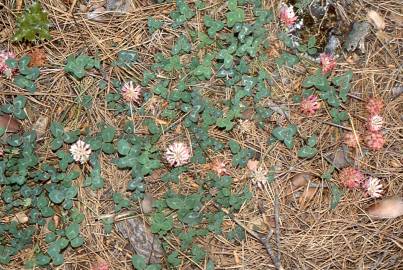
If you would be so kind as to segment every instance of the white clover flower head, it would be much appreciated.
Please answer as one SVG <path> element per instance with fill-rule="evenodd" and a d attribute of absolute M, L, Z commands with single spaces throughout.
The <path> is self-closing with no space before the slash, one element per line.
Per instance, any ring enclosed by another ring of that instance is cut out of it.
<path fill-rule="evenodd" d="M 91 153 L 90 145 L 81 140 L 78 140 L 77 142 L 70 146 L 70 153 L 72 154 L 73 158 L 76 162 L 81 162 L 79 163 L 83 164 L 88 161 Z"/>
<path fill-rule="evenodd" d="M 181 166 L 188 163 L 189 161 L 191 156 L 189 147 L 184 143 L 182 142 L 175 142 L 169 146 L 166 151 L 165 156 L 166 159 L 171 166 L 176 167 Z"/>
<path fill-rule="evenodd" d="M 141 103 L 140 102 L 142 87 L 141 89 L 140 85 L 134 86 L 134 85 L 133 81 L 129 81 L 124 84 L 121 90 L 124 100 L 128 102 L 133 102 L 137 104 Z"/>
<path fill-rule="evenodd" d="M 253 170 L 251 174 L 252 184 L 257 185 L 261 190 L 267 183 L 267 176 L 268 170 L 263 168 L 262 165 L 255 170 Z"/>
<path fill-rule="evenodd" d="M 382 184 L 380 183 L 380 179 L 379 179 L 375 177 L 370 177 L 364 182 L 363 187 L 366 192 L 367 195 L 373 198 L 380 198 L 382 195 L 383 190 L 382 189 Z"/>
<path fill-rule="evenodd" d="M 382 116 L 376 114 L 369 117 L 368 126 L 370 131 L 378 131 L 382 129 L 384 121 Z"/>

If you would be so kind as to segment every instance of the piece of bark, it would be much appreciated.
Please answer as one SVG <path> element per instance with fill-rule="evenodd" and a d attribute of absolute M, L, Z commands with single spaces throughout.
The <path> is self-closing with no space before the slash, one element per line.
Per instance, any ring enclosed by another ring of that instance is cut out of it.
<path fill-rule="evenodd" d="M 129 239 L 130 244 L 133 249 L 137 255 L 141 255 L 145 258 L 147 263 L 160 263 L 163 256 L 163 252 L 160 241 L 157 236 L 153 235 L 148 225 L 145 224 L 141 219 L 137 218 L 132 218 L 123 220 L 116 223 L 116 228 L 124 238 Z"/>

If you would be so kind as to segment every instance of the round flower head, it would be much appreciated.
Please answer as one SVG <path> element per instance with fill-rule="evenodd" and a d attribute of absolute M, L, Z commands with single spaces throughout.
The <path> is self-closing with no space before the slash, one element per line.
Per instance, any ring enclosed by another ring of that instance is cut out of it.
<path fill-rule="evenodd" d="M 252 183 L 262 189 L 265 184 L 267 184 L 267 176 L 268 170 L 263 168 L 262 165 L 255 170 L 253 170 L 251 175 Z"/>
<path fill-rule="evenodd" d="M 365 137 L 365 141 L 368 147 L 372 150 L 378 150 L 382 149 L 384 144 L 385 144 L 385 140 L 382 133 L 378 132 L 371 132 Z"/>
<path fill-rule="evenodd" d="M 73 158 L 76 162 L 80 162 L 82 164 L 88 161 L 91 153 L 90 145 L 81 140 L 78 140 L 77 142 L 70 146 L 70 153 L 72 154 Z"/>
<path fill-rule="evenodd" d="M 302 113 L 308 115 L 314 115 L 316 111 L 320 108 L 320 104 L 318 101 L 318 100 L 317 96 L 313 95 L 311 95 L 306 98 L 302 100 L 300 104 L 300 108 Z"/>
<path fill-rule="evenodd" d="M 347 167 L 347 168 L 342 169 L 340 173 L 339 174 L 339 180 L 342 186 L 352 189 L 356 188 L 360 186 L 364 179 L 364 177 L 360 171 L 356 169 L 351 167 Z"/>
<path fill-rule="evenodd" d="M 166 151 L 165 156 L 166 160 L 168 161 L 171 166 L 176 167 L 181 166 L 188 163 L 191 156 L 189 147 L 185 144 L 181 142 L 176 142 L 172 144 L 171 144 Z"/>
<path fill-rule="evenodd" d="M 218 160 L 215 160 L 211 167 L 212 170 L 219 176 L 227 175 L 228 173 L 227 169 L 226 168 L 226 162 L 222 161 L 217 159 Z"/>
<path fill-rule="evenodd" d="M 344 136 L 343 140 L 346 145 L 352 148 L 353 148 L 357 147 L 358 143 L 357 141 L 358 140 L 359 141 L 360 139 L 357 133 L 357 138 L 357 140 L 353 132 L 346 132 L 344 135 Z"/>
<path fill-rule="evenodd" d="M 383 123 L 383 118 L 379 115 L 375 114 L 377 115 L 371 115 L 368 120 L 368 129 L 371 131 L 378 131 L 382 129 Z"/>
<path fill-rule="evenodd" d="M 108 266 L 107 262 L 103 261 L 98 261 L 100 262 L 96 262 L 98 263 L 92 267 L 91 270 L 109 270 L 109 264 Z"/>
<path fill-rule="evenodd" d="M 279 13 L 280 20 L 286 27 L 290 27 L 294 25 L 298 18 L 295 14 L 292 5 L 288 6 L 286 4 L 282 4 Z"/>
<path fill-rule="evenodd" d="M 320 54 L 320 64 L 324 73 L 327 73 L 334 69 L 336 65 L 336 60 L 332 54 L 328 53 L 324 53 Z"/>
<path fill-rule="evenodd" d="M 124 84 L 121 90 L 124 100 L 128 102 L 133 102 L 137 104 L 141 103 L 140 102 L 141 94 L 141 88 L 139 85 L 135 86 L 134 87 L 133 81 L 129 81 Z"/>
<path fill-rule="evenodd" d="M 371 115 L 373 115 L 380 114 L 384 106 L 383 100 L 372 97 L 372 98 L 369 99 L 367 105 L 366 103 L 366 108 Z"/>
<path fill-rule="evenodd" d="M 15 74 L 16 69 L 10 69 L 6 63 L 6 61 L 10 58 L 14 58 L 16 57 L 14 53 L 12 52 L 7 51 L 3 50 L 4 51 L 0 51 L 0 74 L 5 74 L 6 77 L 10 79 L 14 72 Z"/>
<path fill-rule="evenodd" d="M 382 192 L 383 192 L 382 188 L 382 184 L 381 184 L 379 179 L 374 177 L 370 177 L 363 183 L 363 187 L 366 192 L 367 195 L 373 198 L 378 198 L 382 196 Z"/>

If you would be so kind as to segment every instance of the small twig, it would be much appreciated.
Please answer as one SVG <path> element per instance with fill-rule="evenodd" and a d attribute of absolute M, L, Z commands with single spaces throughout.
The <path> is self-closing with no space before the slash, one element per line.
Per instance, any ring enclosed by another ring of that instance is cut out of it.
<path fill-rule="evenodd" d="M 268 240 L 271 236 L 272 232 L 271 232 L 266 236 L 260 236 L 256 231 L 252 230 L 247 227 L 240 221 L 236 218 L 227 210 L 223 208 L 217 204 L 213 201 L 212 204 L 218 209 L 223 212 L 229 217 L 238 225 L 243 228 L 243 229 L 257 240 L 263 244 L 266 249 L 266 250 L 273 262 L 277 270 L 282 270 L 283 268 L 280 262 L 275 255 L 273 251 L 273 249 Z"/>
<path fill-rule="evenodd" d="M 347 127 L 342 126 L 331 122 L 324 121 L 321 123 L 326 124 L 332 126 L 334 126 L 348 131 L 352 131 L 352 129 Z"/>
<path fill-rule="evenodd" d="M 279 199 L 277 193 L 275 196 L 274 202 L 274 206 L 275 224 L 275 233 L 276 237 L 277 253 L 277 262 L 278 262 L 280 267 L 281 267 L 280 262 L 281 262 L 280 245 L 280 231 L 279 214 L 280 210 L 279 209 Z"/>
<path fill-rule="evenodd" d="M 73 0 L 73 1 L 70 8 L 69 13 L 71 13 L 72 14 L 74 7 L 76 4 L 77 0 Z"/>

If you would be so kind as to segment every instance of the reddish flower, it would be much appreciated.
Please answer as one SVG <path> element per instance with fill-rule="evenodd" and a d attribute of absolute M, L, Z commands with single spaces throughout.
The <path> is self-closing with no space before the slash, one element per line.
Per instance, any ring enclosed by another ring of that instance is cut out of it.
<path fill-rule="evenodd" d="M 356 169 L 351 167 L 347 167 L 347 168 L 342 169 L 339 175 L 339 180 L 342 186 L 346 187 L 350 189 L 358 188 L 362 183 L 364 179 L 364 177 L 360 171 Z"/>
<path fill-rule="evenodd" d="M 365 137 L 365 141 L 368 147 L 372 150 L 378 150 L 382 149 L 385 143 L 385 140 L 382 133 L 380 132 L 371 132 Z"/>
<path fill-rule="evenodd" d="M 324 73 L 327 73 L 331 71 L 335 68 L 337 62 L 333 55 L 329 53 L 324 53 L 320 54 L 320 64 Z"/>
<path fill-rule="evenodd" d="M 308 115 L 314 115 L 316 111 L 320 108 L 320 104 L 318 101 L 318 97 L 314 95 L 311 95 L 301 101 L 300 108 L 302 113 Z"/>
<path fill-rule="evenodd" d="M 384 106 L 383 100 L 372 97 L 372 98 L 369 99 L 367 105 L 366 103 L 366 108 L 371 115 L 375 115 L 380 114 Z"/>
<path fill-rule="evenodd" d="M 292 5 L 288 6 L 286 4 L 282 4 L 280 10 L 279 14 L 280 20 L 286 27 L 290 27 L 294 25 L 298 18 L 295 14 Z"/>
<path fill-rule="evenodd" d="M 383 118 L 379 115 L 371 115 L 368 120 L 368 128 L 369 130 L 375 132 L 373 131 L 378 131 L 382 129 L 383 123 Z"/>
<path fill-rule="evenodd" d="M 344 135 L 344 139 L 343 139 L 345 144 L 350 147 L 353 148 L 357 147 L 358 143 L 360 139 L 357 133 L 357 139 L 354 134 L 355 133 L 350 132 L 346 132 Z"/>
<path fill-rule="evenodd" d="M 6 77 L 9 78 L 16 72 L 16 69 L 10 69 L 6 63 L 6 61 L 10 58 L 14 58 L 16 57 L 14 53 L 13 52 L 2 50 L 4 51 L 0 51 L 0 74 L 5 74 Z"/>
<path fill-rule="evenodd" d="M 107 262 L 103 260 L 101 260 L 97 262 L 91 269 L 92 270 L 109 270 L 109 266 Z"/>

